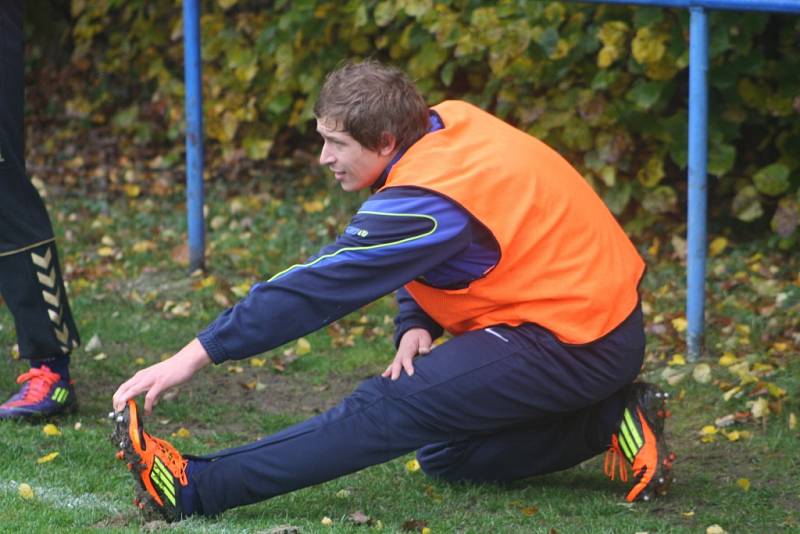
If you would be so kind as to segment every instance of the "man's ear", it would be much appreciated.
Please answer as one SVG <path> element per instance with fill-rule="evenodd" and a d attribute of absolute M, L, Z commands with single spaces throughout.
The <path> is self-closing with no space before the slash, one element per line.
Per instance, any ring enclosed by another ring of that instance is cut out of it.
<path fill-rule="evenodd" d="M 381 143 L 379 148 L 378 153 L 383 156 L 387 156 L 393 154 L 397 148 L 397 144 L 395 136 L 389 132 L 383 132 L 381 136 Z"/>

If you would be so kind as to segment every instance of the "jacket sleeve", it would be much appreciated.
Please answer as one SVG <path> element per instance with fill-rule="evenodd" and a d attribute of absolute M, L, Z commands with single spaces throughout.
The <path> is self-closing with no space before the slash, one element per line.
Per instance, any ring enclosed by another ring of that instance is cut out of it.
<path fill-rule="evenodd" d="M 469 247 L 471 231 L 469 215 L 460 207 L 438 195 L 418 189 L 403 187 L 384 190 L 368 198 L 335 242 L 323 248 L 305 263 L 292 266 L 264 281 L 254 285 L 247 296 L 222 314 L 197 336 L 215 363 L 244 358 L 266 351 L 314 331 L 373 301 L 446 262 Z"/>
<path fill-rule="evenodd" d="M 396 291 L 396 298 L 398 306 L 398 312 L 395 318 L 395 328 L 394 339 L 395 347 L 399 347 L 403 334 L 410 329 L 415 328 L 422 328 L 428 331 L 433 339 L 440 337 L 443 333 L 443 328 L 421 308 L 406 289 L 402 287 Z"/>

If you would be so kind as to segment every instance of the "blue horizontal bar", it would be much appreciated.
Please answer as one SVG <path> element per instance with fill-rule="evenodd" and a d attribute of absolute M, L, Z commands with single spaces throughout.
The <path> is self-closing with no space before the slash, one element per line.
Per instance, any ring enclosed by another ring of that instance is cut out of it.
<path fill-rule="evenodd" d="M 683 8 L 699 7 L 709 9 L 753 11 L 775 12 L 800 13 L 800 0 L 579 0 L 579 2 L 630 5 L 640 5 Z"/>

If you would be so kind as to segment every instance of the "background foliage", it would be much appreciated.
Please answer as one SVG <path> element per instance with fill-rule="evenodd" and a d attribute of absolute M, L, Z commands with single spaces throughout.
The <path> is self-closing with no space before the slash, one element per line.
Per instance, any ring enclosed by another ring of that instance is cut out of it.
<path fill-rule="evenodd" d="M 224 175 L 233 164 L 286 156 L 298 145 L 315 151 L 312 105 L 326 73 L 347 58 L 375 57 L 402 67 L 416 79 L 432 105 L 443 98 L 462 98 L 475 103 L 553 145 L 579 167 L 617 215 L 625 216 L 634 232 L 664 221 L 680 221 L 685 194 L 687 155 L 688 17 L 684 10 L 598 6 L 569 2 L 532 2 L 525 0 L 351 0 L 344 2 L 317 0 L 206 0 L 202 2 L 202 44 L 205 121 L 210 166 Z M 87 128 L 106 128 L 120 146 L 159 147 L 152 167 L 181 166 L 183 146 L 182 21 L 179 1 L 107 0 L 38 1 L 29 3 L 29 60 L 32 78 L 47 79 L 59 72 L 58 95 L 47 99 L 49 112 L 82 121 Z M 772 231 L 775 243 L 785 248 L 796 247 L 800 207 L 800 57 L 797 53 L 800 17 L 734 12 L 710 13 L 710 209 L 725 231 Z M 60 17 L 42 17 L 36 5 L 61 6 Z M 44 82 L 35 91 L 52 91 L 53 84 Z"/>

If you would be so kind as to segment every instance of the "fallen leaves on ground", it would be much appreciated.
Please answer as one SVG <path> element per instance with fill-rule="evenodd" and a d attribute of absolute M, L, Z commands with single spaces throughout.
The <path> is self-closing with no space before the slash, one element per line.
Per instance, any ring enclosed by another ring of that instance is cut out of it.
<path fill-rule="evenodd" d="M 18 487 L 18 493 L 21 498 L 25 500 L 29 500 L 33 499 L 35 495 L 33 489 L 29 484 L 25 483 L 21 483 Z"/>
<path fill-rule="evenodd" d="M 38 464 L 42 464 L 47 463 L 52 461 L 57 457 L 58 457 L 60 453 L 58 452 L 52 452 L 48 454 L 41 457 L 37 459 L 36 463 Z"/>
<path fill-rule="evenodd" d="M 45 435 L 50 436 L 61 436 L 62 434 L 59 428 L 55 424 L 49 423 L 43 427 L 42 431 Z"/>

